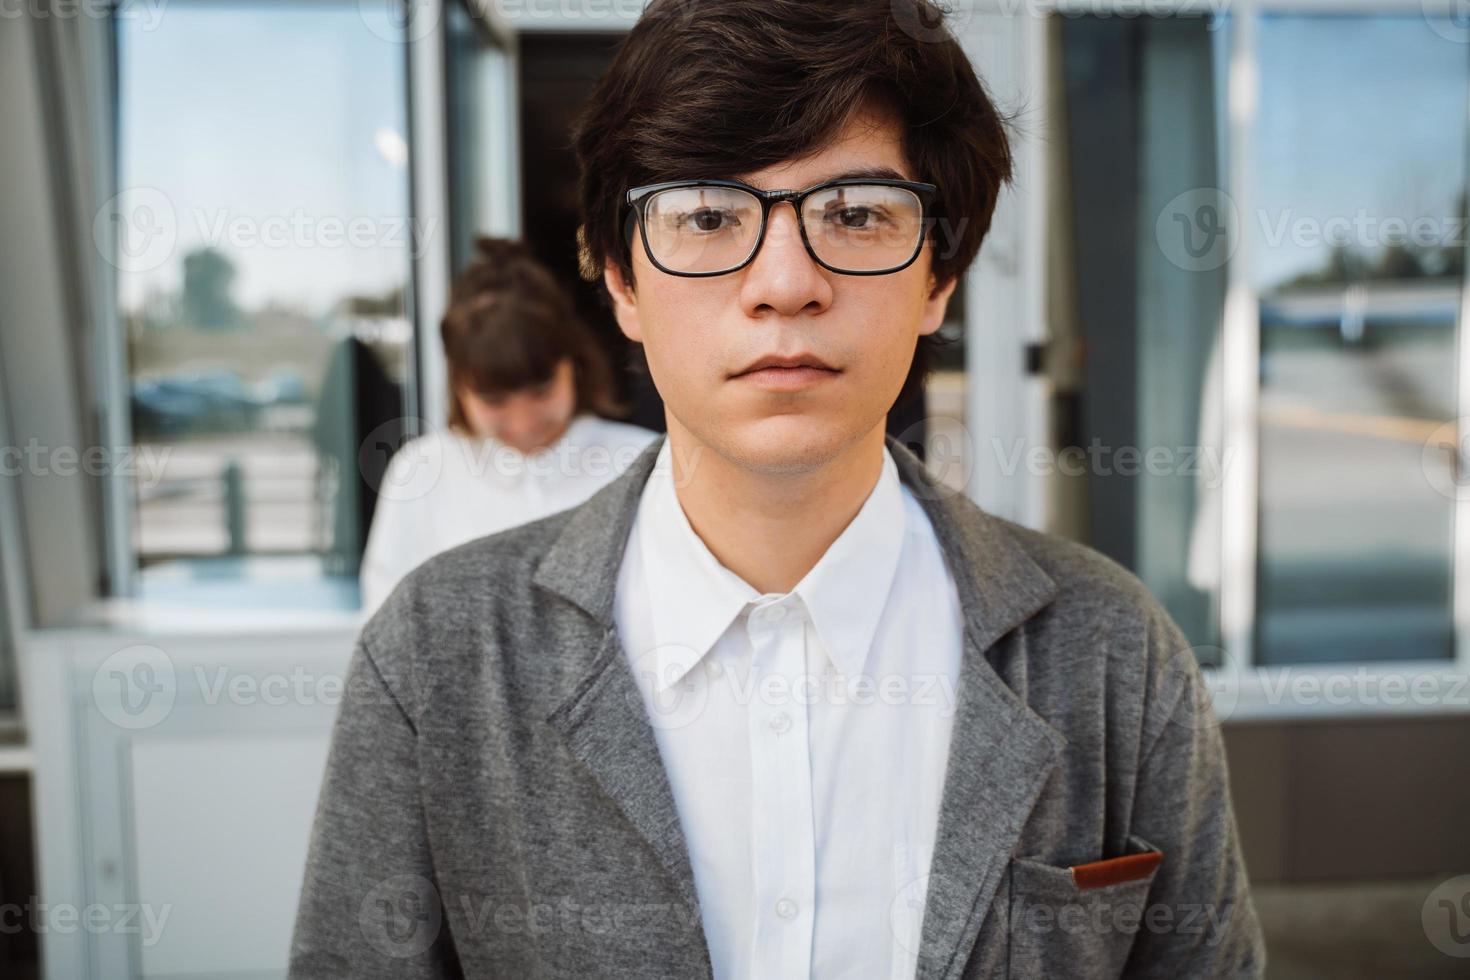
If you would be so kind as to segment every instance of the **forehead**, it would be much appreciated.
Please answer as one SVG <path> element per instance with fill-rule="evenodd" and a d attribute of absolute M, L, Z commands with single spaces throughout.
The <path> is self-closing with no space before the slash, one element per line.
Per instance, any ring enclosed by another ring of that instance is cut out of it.
<path fill-rule="evenodd" d="M 736 175 L 740 179 L 762 190 L 797 189 L 830 180 L 854 177 L 917 180 L 904 156 L 901 124 L 890 116 L 862 110 L 853 115 L 830 142 L 805 157 Z"/>

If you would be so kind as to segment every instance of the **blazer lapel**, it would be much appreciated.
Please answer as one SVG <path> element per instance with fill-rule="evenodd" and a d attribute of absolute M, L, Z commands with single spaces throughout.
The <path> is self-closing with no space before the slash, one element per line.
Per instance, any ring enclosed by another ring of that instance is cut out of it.
<path fill-rule="evenodd" d="M 673 883 L 681 901 L 692 911 L 699 905 L 686 844 L 665 769 L 637 687 L 626 662 L 615 630 L 608 630 L 595 646 L 595 659 L 600 665 L 588 677 L 584 693 L 557 710 L 548 721 L 563 735 L 576 758 L 591 773 L 606 794 L 615 801 L 640 836 L 649 844 Z"/>
<path fill-rule="evenodd" d="M 890 436 L 886 442 L 904 480 L 929 515 L 954 576 L 965 615 L 964 653 L 958 687 L 959 696 L 926 895 L 918 964 L 918 980 L 953 980 L 962 971 L 1022 828 L 1065 744 L 1065 738 L 1023 703 L 987 660 L 991 646 L 1054 599 L 1056 584 L 1027 555 L 1002 522 L 934 480 L 914 454 Z M 620 564 L 642 491 L 666 435 L 648 445 L 623 473 L 575 510 L 533 575 L 533 583 L 570 601 L 586 614 L 585 642 L 557 651 L 572 661 L 567 692 L 547 719 L 655 853 L 684 901 L 693 909 L 698 905 L 688 851 L 661 756 L 614 625 L 615 589 Z"/>
<path fill-rule="evenodd" d="M 587 615 L 585 642 L 568 644 L 556 653 L 571 661 L 568 690 L 547 720 L 566 740 L 571 750 L 655 852 L 683 901 L 693 909 L 698 905 L 691 865 L 671 790 L 654 735 L 614 624 L 615 588 L 622 557 L 643 486 L 651 472 L 664 436 L 643 449 L 625 471 L 577 508 L 533 575 L 533 583 L 570 601 Z"/>
<path fill-rule="evenodd" d="M 960 976 L 991 904 L 1012 850 L 1048 776 L 1057 764 L 1067 739 L 1023 702 L 989 662 L 990 649 L 1001 638 L 1049 604 L 1056 595 L 1056 584 L 1026 553 L 1001 521 L 933 479 L 913 452 L 889 436 L 888 447 L 903 477 L 931 519 L 955 580 L 965 618 L 963 654 L 958 685 L 958 702 L 941 802 L 936 841 L 927 884 L 917 971 L 918 980 L 949 980 Z"/>

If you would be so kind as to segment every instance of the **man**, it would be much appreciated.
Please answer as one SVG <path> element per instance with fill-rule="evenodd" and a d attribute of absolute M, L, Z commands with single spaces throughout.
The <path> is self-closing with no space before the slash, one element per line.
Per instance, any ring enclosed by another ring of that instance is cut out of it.
<path fill-rule="evenodd" d="M 936 35 L 926 0 L 654 2 L 624 44 L 578 125 L 585 267 L 601 273 L 622 331 L 643 347 L 669 430 L 594 498 L 570 511 L 449 550 L 413 571 L 366 626 L 354 653 L 317 816 L 292 955 L 292 976 L 375 977 L 1260 977 L 1265 957 L 1234 824 L 1222 746 L 1194 657 L 1176 626 L 1131 574 L 1086 548 L 1000 521 L 937 484 L 903 445 L 885 436 L 885 416 L 901 391 L 922 384 L 928 344 L 960 275 L 978 251 L 1011 160 L 1001 120 L 954 39 Z"/>

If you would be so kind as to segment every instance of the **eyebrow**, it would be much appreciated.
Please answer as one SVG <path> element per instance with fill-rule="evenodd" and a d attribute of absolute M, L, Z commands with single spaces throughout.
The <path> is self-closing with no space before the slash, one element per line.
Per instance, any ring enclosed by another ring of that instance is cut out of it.
<path fill-rule="evenodd" d="M 911 179 L 889 166 L 875 166 L 850 169 L 823 177 L 814 181 L 808 186 L 812 186 L 838 180 L 907 180 Z M 770 190 L 776 188 L 760 188 Z"/>
<path fill-rule="evenodd" d="M 881 179 L 904 180 L 909 179 L 895 169 L 887 166 L 869 168 L 861 168 L 849 170 L 829 176 L 819 183 L 835 180 L 856 179 Z"/>

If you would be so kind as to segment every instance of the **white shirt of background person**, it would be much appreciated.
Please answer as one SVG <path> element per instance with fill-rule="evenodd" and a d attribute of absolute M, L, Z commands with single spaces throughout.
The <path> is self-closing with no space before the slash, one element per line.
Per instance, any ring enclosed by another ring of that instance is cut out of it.
<path fill-rule="evenodd" d="M 460 394 L 475 435 L 451 429 L 429 432 L 405 443 L 389 463 L 383 479 L 360 570 L 363 614 L 370 617 L 407 573 L 432 556 L 470 540 L 523 524 L 580 504 L 621 473 L 658 434 L 636 425 L 605 419 L 585 410 L 574 415 L 560 434 L 549 441 L 536 435 L 499 438 L 483 434 L 491 429 L 478 409 L 486 407 L 477 396 Z"/>

